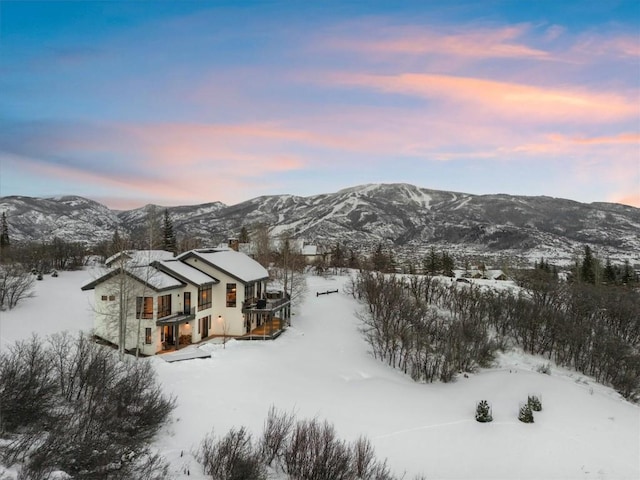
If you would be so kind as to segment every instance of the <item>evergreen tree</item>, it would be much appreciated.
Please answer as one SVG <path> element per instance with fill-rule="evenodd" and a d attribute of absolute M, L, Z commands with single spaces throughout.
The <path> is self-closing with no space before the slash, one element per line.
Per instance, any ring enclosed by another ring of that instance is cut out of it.
<path fill-rule="evenodd" d="M 534 423 L 533 411 L 529 403 L 527 403 L 521 407 L 519 413 L 518 418 L 521 422 L 526 423 Z"/>
<path fill-rule="evenodd" d="M 542 404 L 538 396 L 534 395 L 530 395 L 529 397 L 528 395 L 528 402 L 527 402 L 532 411 L 534 411 L 538 412 L 542 410 Z"/>
<path fill-rule="evenodd" d="M 4 251 L 6 249 L 10 246 L 10 240 L 9 236 L 8 225 L 5 212 L 2 212 L 1 220 L 0 241 L 0 250 Z"/>
<path fill-rule="evenodd" d="M 604 270 L 604 279 L 607 283 L 614 284 L 616 281 L 616 273 L 615 269 L 611 263 L 611 262 L 610 258 L 607 258 L 606 263 Z"/>
<path fill-rule="evenodd" d="M 453 271 L 455 266 L 453 258 L 447 251 L 443 251 L 441 257 L 441 266 L 443 275 L 450 277 L 455 276 Z"/>
<path fill-rule="evenodd" d="M 493 420 L 490 406 L 486 400 L 481 400 L 476 407 L 476 421 L 483 423 L 491 422 Z"/>
<path fill-rule="evenodd" d="M 250 239 L 249 234 L 247 229 L 244 225 L 241 229 L 240 234 L 238 239 L 240 244 L 241 243 L 249 243 Z"/>
<path fill-rule="evenodd" d="M 338 242 L 332 252 L 331 259 L 331 266 L 335 268 L 342 268 L 345 262 L 344 253 L 339 243 Z"/>
<path fill-rule="evenodd" d="M 441 266 L 441 262 L 436 252 L 435 247 L 432 246 L 428 255 L 425 261 L 425 273 L 428 273 L 430 275 L 436 275 L 440 272 Z"/>
<path fill-rule="evenodd" d="M 163 226 L 162 247 L 164 250 L 172 252 L 175 254 L 177 251 L 177 244 L 172 222 L 169 215 L 168 209 L 164 209 L 164 213 Z"/>
<path fill-rule="evenodd" d="M 584 254 L 580 272 L 581 274 L 581 280 L 584 282 L 594 284 L 596 283 L 596 263 L 591 249 L 587 244 L 584 248 Z"/>
<path fill-rule="evenodd" d="M 109 256 L 114 255 L 114 254 L 119 252 L 124 249 L 124 245 L 121 237 L 120 237 L 118 228 L 116 227 L 113 235 L 112 238 L 111 244 L 108 251 Z"/>
<path fill-rule="evenodd" d="M 376 248 L 372 256 L 371 261 L 373 270 L 381 272 L 387 272 L 389 264 L 389 260 L 387 256 L 383 250 L 382 244 L 379 243 Z"/>
<path fill-rule="evenodd" d="M 357 253 L 354 249 L 350 249 L 349 253 L 348 266 L 353 269 L 360 268 L 360 261 Z"/>

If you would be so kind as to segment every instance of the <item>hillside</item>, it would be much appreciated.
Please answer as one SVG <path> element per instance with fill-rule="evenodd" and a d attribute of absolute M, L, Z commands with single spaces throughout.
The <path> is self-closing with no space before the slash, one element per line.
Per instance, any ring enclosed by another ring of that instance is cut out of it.
<path fill-rule="evenodd" d="M 640 209 L 619 204 L 601 203 L 586 204 L 565 199 L 506 195 L 475 195 L 426 189 L 406 184 L 374 184 L 349 188 L 334 193 L 305 197 L 286 195 L 263 196 L 230 206 L 217 202 L 191 206 L 168 207 L 178 237 L 201 238 L 204 245 L 214 245 L 238 233 L 242 226 L 269 225 L 274 236 L 287 230 L 296 237 L 320 244 L 331 245 L 342 242 L 359 249 L 370 249 L 380 242 L 401 251 L 421 251 L 432 245 L 481 254 L 503 254 L 570 259 L 583 244 L 590 244 L 602 257 L 627 258 L 640 262 Z M 70 196 L 46 199 L 23 197 L 0 197 L 0 211 L 6 212 L 10 225 L 10 234 L 13 240 L 51 240 L 54 236 L 72 241 L 81 241 L 89 244 L 110 239 L 116 226 L 123 234 L 131 234 L 140 230 L 146 216 L 146 208 L 123 211 L 115 211 L 88 199 Z M 166 207 L 156 206 L 159 212 Z"/>

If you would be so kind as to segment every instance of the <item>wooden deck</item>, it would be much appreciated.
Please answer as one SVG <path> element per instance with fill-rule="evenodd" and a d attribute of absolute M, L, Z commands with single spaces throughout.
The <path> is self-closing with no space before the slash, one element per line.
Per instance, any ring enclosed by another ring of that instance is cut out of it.
<path fill-rule="evenodd" d="M 249 333 L 239 337 L 236 337 L 236 339 L 241 340 L 264 340 L 268 339 L 271 340 L 276 338 L 282 334 L 284 330 L 281 319 L 277 318 L 274 318 L 270 326 L 269 322 L 268 322 L 254 329 Z"/>

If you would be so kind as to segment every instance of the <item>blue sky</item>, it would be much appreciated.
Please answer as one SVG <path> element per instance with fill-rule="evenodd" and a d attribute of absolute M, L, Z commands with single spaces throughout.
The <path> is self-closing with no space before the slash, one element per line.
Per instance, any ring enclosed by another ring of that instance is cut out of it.
<path fill-rule="evenodd" d="M 74 194 L 90 197 L 118 209 L 148 204 L 175 205 L 221 201 L 231 204 L 265 194 L 313 195 L 363 183 L 405 182 L 428 188 L 466 192 L 556 196 L 583 201 L 613 201 L 640 207 L 640 3 L 636 1 L 444 2 L 117 2 L 0 2 L 0 195 L 48 196 Z"/>

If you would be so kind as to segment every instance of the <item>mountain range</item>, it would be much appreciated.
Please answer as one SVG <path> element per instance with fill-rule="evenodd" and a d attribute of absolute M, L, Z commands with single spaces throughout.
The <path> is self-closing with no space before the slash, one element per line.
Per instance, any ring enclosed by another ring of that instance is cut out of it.
<path fill-rule="evenodd" d="M 587 243 L 603 256 L 640 260 L 640 209 L 619 204 L 599 202 L 587 204 L 560 198 L 498 194 L 480 195 L 426 189 L 407 184 L 371 184 L 344 189 L 337 192 L 306 197 L 287 195 L 262 196 L 231 206 L 218 202 L 189 206 L 167 207 L 178 237 L 200 238 L 203 245 L 216 245 L 232 236 L 237 236 L 244 225 L 250 231 L 256 224 L 267 224 L 274 237 L 284 232 L 318 245 L 334 245 L 339 241 L 352 248 L 370 250 L 379 243 L 404 252 L 422 252 L 433 246 L 476 254 L 498 255 L 515 253 L 531 257 L 570 259 Z M 98 202 L 78 196 L 43 198 L 9 196 L 0 198 L 0 212 L 6 213 L 11 241 L 51 241 L 54 237 L 91 244 L 111 239 L 116 228 L 123 234 L 131 234 L 144 228 L 149 206 L 125 211 L 112 210 Z M 166 207 L 155 206 L 161 214 Z"/>

